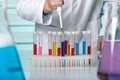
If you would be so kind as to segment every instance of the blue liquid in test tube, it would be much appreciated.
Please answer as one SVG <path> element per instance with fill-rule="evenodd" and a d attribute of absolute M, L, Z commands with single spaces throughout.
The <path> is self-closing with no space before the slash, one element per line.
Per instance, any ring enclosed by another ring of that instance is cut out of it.
<path fill-rule="evenodd" d="M 83 55 L 84 55 L 88 54 L 86 52 L 87 48 L 86 37 L 86 31 L 84 31 L 82 32 L 83 40 Z"/>
<path fill-rule="evenodd" d="M 83 41 L 83 54 L 86 55 L 86 41 Z"/>
<path fill-rule="evenodd" d="M 64 37 L 64 33 L 62 33 L 62 37 L 60 38 L 62 38 L 61 47 L 61 56 L 63 56 L 64 58 L 65 54 L 65 46 Z"/>
<path fill-rule="evenodd" d="M 76 51 L 76 55 L 79 55 L 80 51 L 79 50 L 79 38 L 78 40 L 79 32 L 77 30 L 75 33 L 75 45 Z"/>
<path fill-rule="evenodd" d="M 62 52 L 62 56 L 65 56 L 65 43 L 63 42 L 61 42 L 61 46 Z"/>
<path fill-rule="evenodd" d="M 76 43 L 76 55 L 79 55 L 79 43 Z"/>

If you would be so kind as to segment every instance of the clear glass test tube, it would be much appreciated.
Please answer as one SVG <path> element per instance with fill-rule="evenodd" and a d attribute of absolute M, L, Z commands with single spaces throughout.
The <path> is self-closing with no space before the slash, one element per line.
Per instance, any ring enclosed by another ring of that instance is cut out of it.
<path fill-rule="evenodd" d="M 33 32 L 33 55 L 37 55 L 37 32 Z"/>
<path fill-rule="evenodd" d="M 87 31 L 87 54 L 90 55 L 91 55 L 91 31 Z M 88 62 L 89 67 L 91 64 L 91 59 L 89 57 Z"/>
<path fill-rule="evenodd" d="M 65 47 L 65 55 L 67 55 L 67 51 L 68 39 L 68 31 L 65 31 L 64 33 L 65 41 L 64 39 Z"/>
<path fill-rule="evenodd" d="M 79 32 L 77 30 L 75 33 L 75 47 L 76 51 L 75 51 L 77 56 L 78 55 L 80 54 L 79 47 L 79 39 L 78 35 L 79 37 Z"/>
<path fill-rule="evenodd" d="M 43 32 L 39 32 L 39 44 L 38 55 L 42 55 L 43 42 Z"/>
<path fill-rule="evenodd" d="M 57 55 L 60 56 L 61 56 L 61 48 L 62 36 L 62 32 L 58 32 L 57 41 Z"/>
<path fill-rule="evenodd" d="M 52 55 L 52 32 L 50 30 L 48 33 L 48 55 Z"/>
<path fill-rule="evenodd" d="M 52 35 L 52 44 L 53 56 L 56 56 L 56 50 L 57 52 L 56 47 L 57 49 L 56 40 L 56 32 L 53 32 Z"/>
<path fill-rule="evenodd" d="M 71 56 L 74 56 L 75 54 L 75 32 L 72 32 L 71 39 Z"/>
<path fill-rule="evenodd" d="M 66 46 L 66 55 L 69 56 L 70 56 L 70 38 L 71 32 L 67 32 L 67 40 L 68 42 Z"/>
<path fill-rule="evenodd" d="M 91 32 L 89 31 L 87 31 L 87 52 L 89 56 L 91 53 Z"/>
<path fill-rule="evenodd" d="M 83 40 L 83 44 L 82 42 L 83 46 L 83 55 L 86 55 L 86 51 L 87 49 L 86 44 L 87 46 L 86 37 L 86 31 L 83 31 L 82 34 Z"/>
<path fill-rule="evenodd" d="M 65 46 L 64 37 L 64 33 L 62 31 L 62 36 L 61 49 L 61 56 L 63 56 L 64 58 L 65 54 Z"/>

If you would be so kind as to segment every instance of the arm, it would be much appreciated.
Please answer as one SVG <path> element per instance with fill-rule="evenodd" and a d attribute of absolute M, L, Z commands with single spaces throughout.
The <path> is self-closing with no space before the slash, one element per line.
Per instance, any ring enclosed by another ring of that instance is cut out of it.
<path fill-rule="evenodd" d="M 44 24 L 49 25 L 51 23 L 52 19 L 52 10 L 55 10 L 57 7 L 62 5 L 61 2 L 57 3 L 59 2 L 54 3 L 56 2 L 52 2 L 55 0 L 18 0 L 17 3 L 16 8 L 18 15 L 27 20 L 32 21 L 36 23 Z"/>
<path fill-rule="evenodd" d="M 105 3 L 104 7 L 103 8 L 103 14 L 101 18 L 101 26 L 99 36 L 97 47 L 97 50 L 101 50 L 101 49 L 103 38 L 107 38 L 108 37 L 107 34 L 109 33 L 105 32 L 109 29 L 111 21 L 111 11 L 112 5 L 108 3 Z"/>

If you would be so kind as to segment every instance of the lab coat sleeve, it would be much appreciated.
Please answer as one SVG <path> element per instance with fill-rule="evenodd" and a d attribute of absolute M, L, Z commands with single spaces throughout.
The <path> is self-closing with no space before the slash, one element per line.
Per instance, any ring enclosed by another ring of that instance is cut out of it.
<path fill-rule="evenodd" d="M 101 38 L 105 37 L 106 33 L 107 30 L 108 32 L 107 28 L 108 30 L 111 20 L 111 7 L 112 9 L 111 4 L 107 3 L 105 3 L 103 7 L 103 15 L 101 17 L 101 26 L 99 36 L 99 38 Z"/>
<path fill-rule="evenodd" d="M 17 0 L 16 7 L 16 8 L 18 15 L 27 20 L 32 21 L 36 23 L 38 23 L 48 25 L 51 23 L 52 19 L 52 12 L 49 13 L 45 15 L 43 13 L 43 9 L 45 1 L 46 0 Z"/>

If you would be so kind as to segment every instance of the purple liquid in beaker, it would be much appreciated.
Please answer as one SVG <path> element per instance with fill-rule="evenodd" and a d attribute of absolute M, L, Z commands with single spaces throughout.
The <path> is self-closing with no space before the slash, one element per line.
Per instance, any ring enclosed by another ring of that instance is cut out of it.
<path fill-rule="evenodd" d="M 103 42 L 103 43 L 100 56 L 99 65 L 98 72 L 101 73 L 108 74 L 109 75 L 113 74 L 118 75 L 120 75 L 120 41 L 114 41 L 114 48 L 112 53 L 111 48 L 111 41 L 110 40 L 106 40 L 104 41 Z"/>

